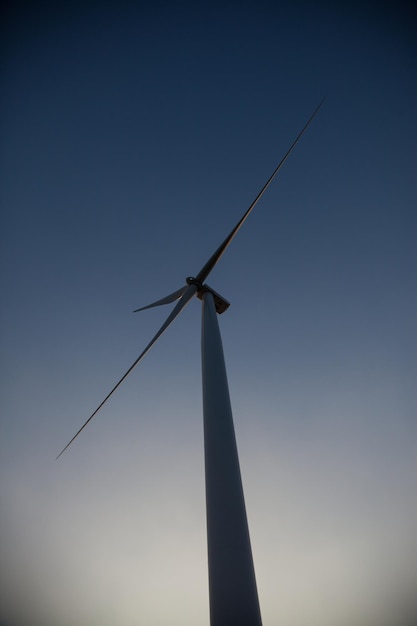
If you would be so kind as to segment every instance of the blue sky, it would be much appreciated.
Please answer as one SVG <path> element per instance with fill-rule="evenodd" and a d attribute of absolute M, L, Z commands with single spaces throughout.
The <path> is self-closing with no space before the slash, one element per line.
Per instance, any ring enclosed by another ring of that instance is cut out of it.
<path fill-rule="evenodd" d="M 169 312 L 160 308 L 133 315 L 131 311 L 182 286 L 185 277 L 197 272 L 245 210 L 322 97 L 328 97 L 320 113 L 207 282 L 232 302 L 229 311 L 220 317 L 264 626 L 408 626 L 412 624 L 416 501 L 415 294 L 416 49 L 412 38 L 414 17 L 403 3 L 260 3 L 33 3 L 9 8 L 3 25 L 1 194 L 2 200 L 2 387 L 1 490 L 2 512 L 1 621 L 7 626 L 208 625 L 200 355 L 200 301 L 194 301 L 58 463 L 54 458 L 142 350 Z"/>

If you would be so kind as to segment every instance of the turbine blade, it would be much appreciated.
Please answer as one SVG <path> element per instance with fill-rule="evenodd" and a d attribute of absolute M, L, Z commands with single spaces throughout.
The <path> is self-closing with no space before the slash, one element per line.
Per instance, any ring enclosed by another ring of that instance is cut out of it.
<path fill-rule="evenodd" d="M 57 460 L 71 444 L 103 406 L 116 390 L 143 358 L 159 338 L 169 326 L 185 307 L 191 299 L 197 290 L 197 286 L 193 284 L 186 287 L 186 289 L 181 298 L 159 330 L 145 348 L 139 356 L 112 389 L 74 436 L 55 459 Z"/>
<path fill-rule="evenodd" d="M 283 165 L 310 124 L 322 105 L 326 98 L 325 96 L 316 108 L 287 151 L 273 172 L 242 217 L 233 229 L 209 259 L 200 271 L 196 278 L 199 283 L 203 283 L 231 242 L 256 205 L 271 183 L 276 175 Z"/>
<path fill-rule="evenodd" d="M 187 284 L 180 289 L 165 297 L 146 306 L 137 309 L 132 312 L 137 312 L 154 307 L 162 305 L 171 303 L 177 300 L 184 294 L 187 289 Z"/>

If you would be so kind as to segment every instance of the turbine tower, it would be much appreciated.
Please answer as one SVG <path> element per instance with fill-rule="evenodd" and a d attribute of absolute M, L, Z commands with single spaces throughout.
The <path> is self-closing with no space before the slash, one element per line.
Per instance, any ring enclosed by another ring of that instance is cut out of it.
<path fill-rule="evenodd" d="M 243 216 L 195 277 L 187 277 L 185 285 L 171 294 L 134 312 L 179 301 L 159 330 L 134 362 L 59 454 L 57 460 L 82 431 L 195 295 L 203 301 L 202 329 L 202 373 L 206 499 L 210 620 L 210 626 L 262 626 L 261 617 L 237 449 L 221 337 L 217 317 L 228 308 L 229 303 L 204 282 L 207 278 L 290 154 L 323 104 L 324 98 L 312 114 Z"/>

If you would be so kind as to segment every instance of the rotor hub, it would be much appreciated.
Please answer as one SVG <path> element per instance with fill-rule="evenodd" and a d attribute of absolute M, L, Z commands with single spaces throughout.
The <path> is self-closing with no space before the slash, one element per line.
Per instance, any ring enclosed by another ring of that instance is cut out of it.
<path fill-rule="evenodd" d="M 199 292 L 203 287 L 202 283 L 195 278 L 191 276 L 186 278 L 186 283 L 189 285 L 195 285 L 197 288 Z"/>

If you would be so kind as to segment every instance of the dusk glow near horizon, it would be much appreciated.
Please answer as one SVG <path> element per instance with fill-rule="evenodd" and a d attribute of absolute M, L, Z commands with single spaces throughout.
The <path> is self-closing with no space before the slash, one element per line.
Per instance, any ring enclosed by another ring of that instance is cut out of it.
<path fill-rule="evenodd" d="M 19 9 L 10 5 L 3 24 L 2 207 L 2 377 L 0 626 L 209 626 L 200 347 L 201 301 L 195 298 L 60 459 L 53 460 L 148 343 L 173 306 L 131 312 L 183 286 L 186 276 L 195 275 L 248 207 L 323 96 L 325 103 L 278 175 L 206 281 L 232 304 L 220 319 L 262 617 L 264 626 L 412 626 L 416 617 L 416 331 L 416 53 L 411 14 L 405 2 L 326 5 L 322 3 L 119 3 L 23 4 Z"/>

